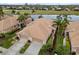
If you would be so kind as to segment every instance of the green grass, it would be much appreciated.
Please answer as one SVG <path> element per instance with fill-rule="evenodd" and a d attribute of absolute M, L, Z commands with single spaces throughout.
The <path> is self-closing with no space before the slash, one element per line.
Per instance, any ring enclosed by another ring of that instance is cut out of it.
<path fill-rule="evenodd" d="M 46 10 L 48 11 L 44 10 L 34 10 L 36 11 L 32 14 L 46 14 L 55 15 L 63 14 L 72 15 L 79 15 L 79 11 L 58 11 Z M 22 14 L 26 13 L 31 14 L 33 13 L 32 12 L 31 10 L 16 10 L 17 13 L 18 11 Z M 10 12 L 11 14 L 11 10 L 4 10 L 4 12 L 9 14 Z"/>
<path fill-rule="evenodd" d="M 68 54 L 66 55 L 70 54 L 70 45 L 68 37 L 67 36 L 66 43 L 66 47 L 64 47 L 64 51 L 65 53 L 63 54 Z"/>
<path fill-rule="evenodd" d="M 29 47 L 30 43 L 27 42 L 24 46 L 25 47 L 21 48 L 20 52 L 21 54 L 25 52 L 28 47 Z"/>
<path fill-rule="evenodd" d="M 58 54 L 59 55 L 69 55 L 70 53 L 70 45 L 68 37 L 66 39 L 66 46 L 64 48 L 63 43 L 64 36 L 59 34 L 64 30 L 59 30 L 56 35 L 57 35 L 56 42 L 56 48 L 54 48 L 54 53 Z"/>
<path fill-rule="evenodd" d="M 16 14 L 17 12 L 21 12 L 19 13 L 22 14 L 26 13 L 31 14 L 31 10 L 16 10 Z M 4 13 L 7 14 L 11 14 L 11 11 L 13 10 L 4 10 Z"/>
<path fill-rule="evenodd" d="M 45 11 L 41 11 L 37 10 L 34 14 L 48 14 L 53 15 L 51 14 L 56 15 L 62 14 L 75 15 L 79 15 L 79 12 L 78 14 L 79 11 L 52 11 L 53 10 Z"/>
<path fill-rule="evenodd" d="M 40 55 L 49 55 L 50 53 L 49 49 L 52 47 L 52 38 L 49 38 L 47 43 L 44 45 L 43 46 L 40 51 L 39 54 Z"/>
<path fill-rule="evenodd" d="M 0 46 L 5 48 L 9 48 L 12 44 L 13 46 L 13 44 L 16 40 L 12 38 L 16 35 L 14 32 L 7 32 L 9 33 L 5 33 L 5 38 L 4 39 L 0 41 Z"/>
<path fill-rule="evenodd" d="M 39 55 L 47 55 L 52 54 L 52 55 L 56 53 L 59 55 L 69 55 L 70 53 L 70 45 L 68 37 L 67 36 L 66 45 L 67 46 L 63 47 L 63 41 L 64 37 L 60 35 L 60 32 L 63 30 L 59 30 L 56 35 L 57 35 L 57 36 L 56 40 L 57 38 L 56 43 L 56 48 L 55 49 L 50 51 L 51 48 L 54 48 L 52 46 L 53 42 L 52 44 L 52 38 L 49 38 L 48 42 L 47 42 L 45 46 L 44 44 L 39 53 Z"/>

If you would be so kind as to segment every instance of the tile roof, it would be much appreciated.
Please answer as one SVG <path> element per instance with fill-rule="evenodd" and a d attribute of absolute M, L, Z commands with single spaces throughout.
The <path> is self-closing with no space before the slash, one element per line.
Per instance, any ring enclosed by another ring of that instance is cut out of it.
<path fill-rule="evenodd" d="M 47 41 L 47 39 L 49 36 L 51 34 L 53 21 L 51 20 L 46 19 L 42 18 L 40 19 L 38 19 L 34 21 L 27 25 L 27 27 L 23 29 L 23 30 L 18 33 L 20 34 L 21 36 L 23 32 L 24 35 L 28 35 L 33 38 L 33 40 L 37 39 L 35 40 Z"/>
<path fill-rule="evenodd" d="M 18 16 L 12 16 L 5 18 L 5 19 L 0 21 L 0 32 L 2 32 L 10 28 L 18 23 L 17 19 L 16 21 L 17 17 Z"/>

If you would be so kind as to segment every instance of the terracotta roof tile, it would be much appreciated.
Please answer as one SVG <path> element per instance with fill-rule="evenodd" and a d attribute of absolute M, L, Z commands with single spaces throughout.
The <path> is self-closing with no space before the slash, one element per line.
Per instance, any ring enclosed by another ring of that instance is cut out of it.
<path fill-rule="evenodd" d="M 46 41 L 50 34 L 51 34 L 53 21 L 51 20 L 46 19 L 42 18 L 40 19 L 38 19 L 34 21 L 27 25 L 27 27 L 20 32 L 19 33 L 21 36 L 23 32 L 25 36 L 27 33 L 29 36 L 38 40 L 45 41 Z M 33 38 L 33 40 L 34 40 L 34 39 Z"/>

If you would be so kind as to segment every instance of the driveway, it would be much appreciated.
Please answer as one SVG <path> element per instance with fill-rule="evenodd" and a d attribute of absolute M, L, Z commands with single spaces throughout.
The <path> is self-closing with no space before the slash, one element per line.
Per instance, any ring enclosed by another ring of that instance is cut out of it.
<path fill-rule="evenodd" d="M 6 49 L 2 47 L 0 47 L 0 51 L 2 51 L 2 53 L 0 53 L 0 55 L 6 51 L 8 49 Z"/>
<path fill-rule="evenodd" d="M 39 42 L 32 42 L 31 44 L 25 52 L 24 55 L 35 55 L 39 54 L 40 49 L 42 48 L 43 44 Z"/>
<path fill-rule="evenodd" d="M 5 52 L 2 54 L 7 55 L 14 55 L 18 53 L 19 53 L 20 49 L 26 44 L 27 40 L 25 39 L 21 39 L 18 41 Z"/>

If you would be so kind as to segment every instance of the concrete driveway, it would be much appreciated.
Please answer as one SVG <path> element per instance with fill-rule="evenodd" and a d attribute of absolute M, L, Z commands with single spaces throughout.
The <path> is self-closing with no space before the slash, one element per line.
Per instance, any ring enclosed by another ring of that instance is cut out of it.
<path fill-rule="evenodd" d="M 43 44 L 39 42 L 32 42 L 31 44 L 25 52 L 24 55 L 35 55 L 39 54 L 40 49 L 42 48 Z"/>
<path fill-rule="evenodd" d="M 19 53 L 20 49 L 26 44 L 27 40 L 25 39 L 21 39 L 18 41 L 5 52 L 2 54 L 7 55 L 17 55 L 15 54 Z"/>

